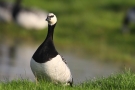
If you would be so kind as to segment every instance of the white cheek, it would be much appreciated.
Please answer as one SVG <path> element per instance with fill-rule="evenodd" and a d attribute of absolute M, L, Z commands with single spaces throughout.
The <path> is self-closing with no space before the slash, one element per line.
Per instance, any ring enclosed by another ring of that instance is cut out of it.
<path fill-rule="evenodd" d="M 57 19 L 56 18 L 52 18 L 49 24 L 52 25 L 54 25 L 57 21 Z"/>

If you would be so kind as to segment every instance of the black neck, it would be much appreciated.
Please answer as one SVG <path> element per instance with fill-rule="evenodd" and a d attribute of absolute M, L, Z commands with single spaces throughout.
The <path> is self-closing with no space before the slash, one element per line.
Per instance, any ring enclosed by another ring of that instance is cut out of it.
<path fill-rule="evenodd" d="M 53 37 L 54 29 L 56 24 L 52 25 L 52 26 L 48 24 L 48 31 L 46 39 L 52 39 L 53 41 Z"/>
<path fill-rule="evenodd" d="M 48 26 L 48 31 L 47 36 L 45 40 L 39 47 L 35 53 L 34 52 L 33 58 L 36 62 L 40 63 L 44 63 L 50 60 L 52 59 L 50 58 L 54 58 L 57 54 L 58 56 L 58 52 L 57 52 L 53 43 L 53 35 L 54 29 L 56 24 L 52 25 L 53 26 L 49 25 Z"/>
<path fill-rule="evenodd" d="M 21 0 L 16 0 L 16 1 L 13 7 L 12 14 L 13 18 L 16 19 L 16 17 L 19 12 L 21 8 Z"/>

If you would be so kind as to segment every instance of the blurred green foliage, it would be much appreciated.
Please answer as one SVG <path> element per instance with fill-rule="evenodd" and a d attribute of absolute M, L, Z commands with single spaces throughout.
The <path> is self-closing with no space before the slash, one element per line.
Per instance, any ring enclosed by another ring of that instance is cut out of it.
<path fill-rule="evenodd" d="M 79 55 L 87 56 L 89 57 L 96 58 L 99 60 L 117 62 L 123 63 L 127 65 L 132 65 L 135 61 L 135 27 L 131 27 L 131 33 L 124 34 L 121 32 L 122 22 L 125 13 L 127 9 L 135 5 L 135 0 L 84 0 L 80 1 L 76 0 L 23 0 L 22 5 L 26 7 L 32 7 L 34 6 L 40 8 L 49 12 L 52 12 L 57 15 L 58 19 L 57 25 L 55 29 L 54 38 L 54 42 L 57 48 L 61 48 L 60 49 L 65 51 L 67 50 L 75 52 Z M 4 37 L 9 38 L 13 40 L 17 38 L 25 42 L 29 41 L 28 42 L 32 41 L 40 43 L 45 39 L 47 31 L 47 27 L 45 30 L 34 31 L 36 30 L 26 30 L 20 27 L 13 23 L 9 24 L 1 23 L 0 30 L 0 36 Z"/>

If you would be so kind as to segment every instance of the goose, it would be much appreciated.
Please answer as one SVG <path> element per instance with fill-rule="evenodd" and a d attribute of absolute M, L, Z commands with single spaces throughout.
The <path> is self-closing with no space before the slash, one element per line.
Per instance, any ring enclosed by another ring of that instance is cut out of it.
<path fill-rule="evenodd" d="M 122 29 L 123 32 L 129 32 L 129 30 L 128 26 L 131 22 L 135 23 L 135 7 L 131 8 L 127 11 L 127 12 L 123 20 L 123 24 Z"/>
<path fill-rule="evenodd" d="M 0 22 L 4 22 L 9 23 L 12 21 L 12 12 L 13 4 L 8 2 L 0 1 Z"/>
<path fill-rule="evenodd" d="M 31 29 L 40 30 L 46 28 L 48 24 L 46 23 L 48 22 L 44 22 L 44 19 L 47 15 L 48 14 L 44 11 L 34 8 L 33 9 L 31 8 L 25 8 L 21 6 L 21 1 L 23 0 L 16 0 L 15 4 L 12 11 L 12 16 L 15 22 L 22 27 L 27 29 Z"/>
<path fill-rule="evenodd" d="M 56 25 L 57 21 L 57 17 L 53 13 L 49 13 L 47 16 L 46 20 L 48 23 L 48 32 L 45 40 L 44 41 L 38 48 L 33 55 L 30 62 L 30 66 L 33 73 L 37 79 L 37 80 L 42 79 L 46 79 L 44 80 L 50 81 L 56 84 L 61 83 L 59 84 L 68 85 L 72 86 L 73 80 L 71 73 L 66 61 L 63 58 L 57 51 L 55 48 L 53 41 L 53 35 L 54 29 Z"/>

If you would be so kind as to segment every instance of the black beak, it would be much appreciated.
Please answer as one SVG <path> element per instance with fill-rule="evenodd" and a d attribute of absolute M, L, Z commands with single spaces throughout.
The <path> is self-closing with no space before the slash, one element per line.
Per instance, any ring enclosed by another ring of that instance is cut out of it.
<path fill-rule="evenodd" d="M 46 21 L 50 21 L 51 19 L 52 18 L 48 17 L 47 16 Z"/>

